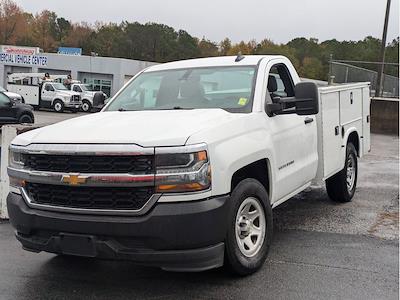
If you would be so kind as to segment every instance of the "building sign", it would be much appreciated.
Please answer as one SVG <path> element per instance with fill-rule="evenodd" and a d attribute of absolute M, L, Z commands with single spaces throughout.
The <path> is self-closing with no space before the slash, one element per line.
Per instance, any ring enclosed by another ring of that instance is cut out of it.
<path fill-rule="evenodd" d="M 38 47 L 25 47 L 17 46 L 4 45 L 0 46 L 0 52 L 7 53 L 7 54 L 24 55 L 34 55 L 39 54 L 40 50 Z"/>
<path fill-rule="evenodd" d="M 63 47 L 59 47 L 58 50 L 58 54 L 66 55 L 81 56 L 82 54 L 82 48 Z"/>
<path fill-rule="evenodd" d="M 47 66 L 48 60 L 47 56 L 41 55 L 38 47 L 25 47 L 2 45 L 0 48 L 0 63 L 7 64 L 18 64 L 34 66 Z"/>

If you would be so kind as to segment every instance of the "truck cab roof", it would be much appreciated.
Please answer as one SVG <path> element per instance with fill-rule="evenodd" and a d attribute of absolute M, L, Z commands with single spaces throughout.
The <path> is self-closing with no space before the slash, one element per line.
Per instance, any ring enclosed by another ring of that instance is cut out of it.
<path fill-rule="evenodd" d="M 231 56 L 215 57 L 205 58 L 191 59 L 173 62 L 166 63 L 152 66 L 146 69 L 145 72 L 161 71 L 175 69 L 193 68 L 204 67 L 212 67 L 219 66 L 223 67 L 232 66 L 249 66 L 256 65 L 263 59 L 271 60 L 286 57 L 279 55 L 244 55 L 240 61 L 236 61 L 237 56 Z"/>

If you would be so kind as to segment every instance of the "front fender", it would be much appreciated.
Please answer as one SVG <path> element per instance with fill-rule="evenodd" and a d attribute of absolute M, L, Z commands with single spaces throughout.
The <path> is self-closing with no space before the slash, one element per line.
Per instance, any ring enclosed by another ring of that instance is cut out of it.
<path fill-rule="evenodd" d="M 188 139 L 188 144 L 206 142 L 209 150 L 212 174 L 212 195 L 219 195 L 226 194 L 231 192 L 231 182 L 233 174 L 238 170 L 252 163 L 262 159 L 267 159 L 269 162 L 269 169 L 274 170 L 275 163 L 272 147 L 273 144 L 268 130 L 260 124 L 264 124 L 261 113 L 260 116 L 255 115 L 239 118 L 235 118 L 221 126 L 200 132 L 195 134 Z M 269 180 L 274 182 L 275 174 L 271 171 L 269 175 Z"/>

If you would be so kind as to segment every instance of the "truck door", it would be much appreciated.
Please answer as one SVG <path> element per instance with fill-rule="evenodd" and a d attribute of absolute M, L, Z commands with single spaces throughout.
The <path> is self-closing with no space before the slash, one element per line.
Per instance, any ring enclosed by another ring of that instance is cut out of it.
<path fill-rule="evenodd" d="M 51 102 L 55 95 L 55 90 L 53 86 L 49 83 L 45 83 L 42 89 L 41 94 L 41 106 L 46 107 L 51 107 Z"/>
<path fill-rule="evenodd" d="M 275 176 L 275 190 L 273 193 L 273 201 L 279 200 L 312 181 L 316 175 L 318 163 L 316 116 L 300 116 L 294 113 L 283 115 L 267 116 L 269 129 L 273 143 Z M 267 74 L 265 79 L 267 83 L 266 101 L 273 102 L 279 102 L 281 98 L 288 97 L 294 97 L 294 82 L 288 67 L 283 63 L 271 63 L 267 68 Z"/>

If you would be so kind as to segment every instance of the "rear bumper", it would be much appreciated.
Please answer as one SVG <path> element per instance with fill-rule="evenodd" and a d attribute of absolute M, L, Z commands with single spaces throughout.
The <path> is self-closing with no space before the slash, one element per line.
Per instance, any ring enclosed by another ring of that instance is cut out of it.
<path fill-rule="evenodd" d="M 130 260 L 140 264 L 160 267 L 167 270 L 184 271 L 200 271 L 222 266 L 224 255 L 224 240 L 226 235 L 229 207 L 229 196 L 224 196 L 192 202 L 178 203 L 157 203 L 150 212 L 143 216 L 106 216 L 80 215 L 39 210 L 28 207 L 21 196 L 10 193 L 7 199 L 9 215 L 11 223 L 16 230 L 16 236 L 26 250 L 37 252 L 43 251 L 60 254 L 64 254 L 112 259 Z"/>

